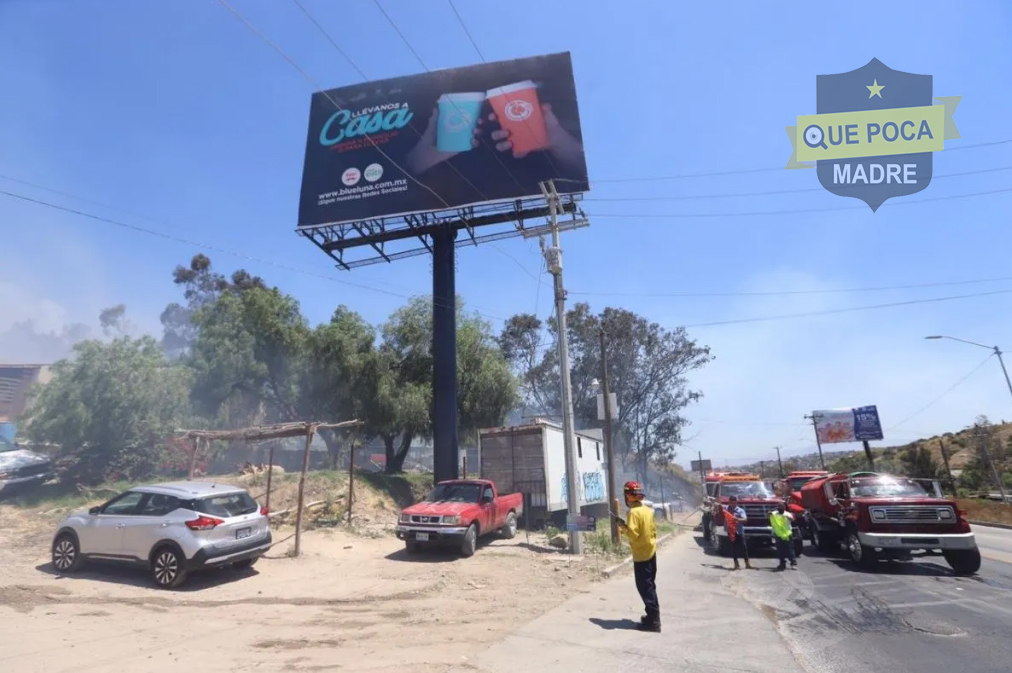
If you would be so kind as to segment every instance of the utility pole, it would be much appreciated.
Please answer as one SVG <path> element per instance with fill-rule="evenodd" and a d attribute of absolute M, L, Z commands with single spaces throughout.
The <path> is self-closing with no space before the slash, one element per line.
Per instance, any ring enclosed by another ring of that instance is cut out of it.
<path fill-rule="evenodd" d="M 566 521 L 575 523 L 575 518 L 580 515 L 579 502 L 579 489 L 574 442 L 575 433 L 565 304 L 566 294 L 563 283 L 562 266 L 562 256 L 558 220 L 558 194 L 553 181 L 541 182 L 542 193 L 548 201 L 552 236 L 552 245 L 544 250 L 547 270 L 553 275 L 558 333 L 558 344 L 561 374 L 561 398 L 562 406 L 568 514 Z M 582 554 L 582 536 L 578 530 L 570 530 L 570 549 L 573 554 Z"/>
<path fill-rule="evenodd" d="M 608 478 L 607 492 L 610 508 L 617 513 L 619 505 L 615 490 L 615 469 L 613 439 L 613 423 L 608 370 L 606 342 L 606 334 L 603 328 L 599 332 L 602 367 L 602 385 L 604 413 L 604 438 L 606 454 Z M 613 544 L 619 544 L 619 533 L 617 519 L 613 516 L 610 517 L 611 539 Z"/>
<path fill-rule="evenodd" d="M 987 438 L 983 428 L 978 427 L 978 435 L 980 439 L 980 444 L 981 450 L 992 471 L 995 482 L 1000 494 L 1003 505 L 1008 502 L 1000 476 L 992 459 L 989 452 Z"/>
<path fill-rule="evenodd" d="M 942 437 L 939 437 L 940 450 L 948 477 L 949 485 L 953 495 L 957 494 L 956 485 L 951 471 L 948 452 Z"/>
<path fill-rule="evenodd" d="M 764 479 L 765 477 L 765 461 L 761 459 L 760 464 L 760 479 Z"/>
<path fill-rule="evenodd" d="M 784 472 L 780 452 L 781 447 L 777 446 L 778 447 L 774 447 L 777 454 L 778 470 L 780 478 L 784 478 Z"/>
<path fill-rule="evenodd" d="M 815 433 L 820 461 L 821 468 L 824 472 L 826 468 L 821 445 L 821 441 L 819 438 L 817 426 L 817 418 L 815 412 L 811 415 L 806 415 L 804 418 L 811 420 Z"/>

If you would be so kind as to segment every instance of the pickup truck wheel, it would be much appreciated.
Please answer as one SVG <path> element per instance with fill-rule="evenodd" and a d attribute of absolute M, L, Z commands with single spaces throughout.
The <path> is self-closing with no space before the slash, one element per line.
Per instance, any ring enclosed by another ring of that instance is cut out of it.
<path fill-rule="evenodd" d="M 502 538 L 507 539 L 513 539 L 517 532 L 517 521 L 515 513 L 511 512 L 507 516 L 505 524 L 500 531 Z"/>
<path fill-rule="evenodd" d="M 861 543 L 857 533 L 852 531 L 848 534 L 847 541 L 847 549 L 851 559 L 858 566 L 864 568 L 870 568 L 878 559 L 875 549 Z"/>
<path fill-rule="evenodd" d="M 943 551 L 943 555 L 946 561 L 957 575 L 969 575 L 974 574 L 980 569 L 981 563 L 981 556 L 978 549 L 969 549 L 967 550 L 951 550 Z"/>
<path fill-rule="evenodd" d="M 465 533 L 461 546 L 460 552 L 463 557 L 472 557 L 476 550 L 477 534 L 477 530 L 474 524 L 472 524 Z"/>

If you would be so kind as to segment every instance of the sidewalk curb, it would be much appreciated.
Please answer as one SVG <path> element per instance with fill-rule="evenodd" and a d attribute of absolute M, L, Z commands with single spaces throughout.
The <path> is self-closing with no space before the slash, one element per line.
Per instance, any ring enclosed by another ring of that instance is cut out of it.
<path fill-rule="evenodd" d="M 692 530 L 688 524 L 676 524 L 679 529 L 663 536 L 657 540 L 658 549 L 665 544 L 679 535 L 686 530 Z M 623 568 L 632 562 L 632 556 L 630 555 L 617 564 L 601 571 L 603 576 L 609 578 L 619 570 Z"/>
<path fill-rule="evenodd" d="M 979 526 L 991 528 L 995 528 L 1007 530 L 1012 530 L 1012 525 L 1008 524 L 970 520 L 967 522 L 972 526 Z"/>

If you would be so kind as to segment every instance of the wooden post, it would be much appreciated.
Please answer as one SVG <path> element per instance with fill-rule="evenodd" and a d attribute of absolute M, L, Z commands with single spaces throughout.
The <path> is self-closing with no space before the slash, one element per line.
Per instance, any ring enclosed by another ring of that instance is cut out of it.
<path fill-rule="evenodd" d="M 197 455 L 201 444 L 201 440 L 199 437 L 194 439 L 193 446 L 188 469 L 188 475 L 187 480 L 193 480 L 196 465 Z"/>
<path fill-rule="evenodd" d="M 348 523 L 350 525 L 352 521 L 353 504 L 354 494 L 355 468 L 356 449 L 354 436 L 350 441 L 349 479 L 348 508 L 347 507 Z"/>
<path fill-rule="evenodd" d="M 269 461 L 267 479 L 266 501 L 265 504 L 266 509 L 270 512 L 270 504 L 272 481 L 272 476 L 274 460 L 274 453 L 277 440 L 273 440 L 269 448 Z"/>
<path fill-rule="evenodd" d="M 298 489 L 298 494 L 294 551 L 294 556 L 299 557 L 301 549 L 301 535 L 304 504 L 304 493 L 306 476 L 308 471 L 310 460 L 310 449 L 313 437 L 316 429 L 314 425 L 307 424 L 306 433 L 306 439 L 303 460 Z"/>
<path fill-rule="evenodd" d="M 467 460 L 466 449 L 462 459 L 462 478 L 466 480 L 468 476 L 467 471 Z"/>

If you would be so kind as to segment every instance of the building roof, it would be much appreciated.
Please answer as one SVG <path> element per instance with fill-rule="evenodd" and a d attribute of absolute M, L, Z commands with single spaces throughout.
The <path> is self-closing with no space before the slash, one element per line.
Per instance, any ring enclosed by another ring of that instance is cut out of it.
<path fill-rule="evenodd" d="M 26 395 L 29 388 L 36 383 L 47 383 L 50 378 L 50 366 L 45 364 L 0 364 L 0 422 L 10 421 L 24 413 L 27 405 Z"/>

